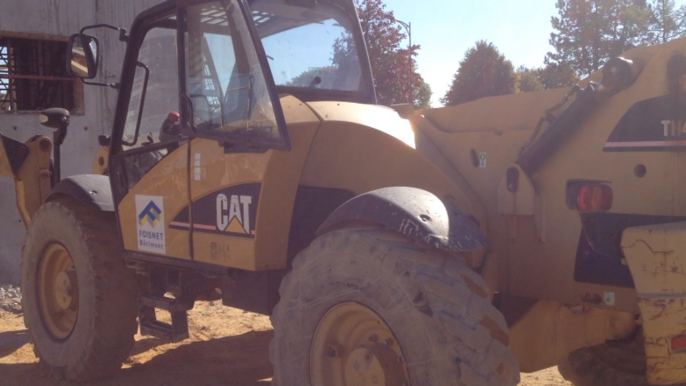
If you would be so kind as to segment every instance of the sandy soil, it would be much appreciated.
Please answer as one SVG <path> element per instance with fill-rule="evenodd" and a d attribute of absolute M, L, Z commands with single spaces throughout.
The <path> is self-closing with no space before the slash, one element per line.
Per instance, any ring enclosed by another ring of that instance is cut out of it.
<path fill-rule="evenodd" d="M 268 317 L 222 306 L 220 302 L 200 303 L 189 313 L 190 339 L 174 345 L 151 337 L 136 336 L 137 341 L 130 356 L 119 375 L 91 384 L 99 386 L 125 385 L 130 386 L 176 386 L 187 385 L 202 386 L 225 385 L 248 386 L 266 386 L 270 384 L 271 368 L 268 358 L 268 345 L 272 336 L 271 326 Z M 54 379 L 41 368 L 28 340 L 22 316 L 0 310 L 0 386 L 27 386 L 31 385 L 66 386 L 70 383 Z M 556 369 L 552 368 L 532 374 L 522 374 L 521 386 L 566 386 L 571 384 L 563 380 Z"/>

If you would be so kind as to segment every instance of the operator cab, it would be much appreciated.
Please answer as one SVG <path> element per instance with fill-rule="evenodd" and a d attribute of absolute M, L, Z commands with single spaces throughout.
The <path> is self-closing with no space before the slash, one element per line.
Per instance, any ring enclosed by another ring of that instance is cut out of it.
<path fill-rule="evenodd" d="M 265 151 L 269 149 L 288 150 L 290 145 L 279 98 L 290 94 L 303 101 L 339 101 L 375 104 L 376 98 L 367 52 L 353 3 L 348 0 L 221 0 L 217 1 L 178 0 L 161 3 L 138 16 L 128 37 L 125 30 L 119 29 L 120 39 L 129 43 L 120 84 L 108 85 L 119 89 L 120 93 L 109 152 L 115 158 L 124 153 L 123 167 L 126 175 L 123 191 L 131 188 L 158 163 L 190 139 L 198 137 L 216 140 L 235 152 Z M 94 79 L 98 65 L 98 40 L 82 33 L 72 38 L 70 67 L 72 75 L 85 79 Z M 118 167 L 116 158 L 111 166 Z"/>

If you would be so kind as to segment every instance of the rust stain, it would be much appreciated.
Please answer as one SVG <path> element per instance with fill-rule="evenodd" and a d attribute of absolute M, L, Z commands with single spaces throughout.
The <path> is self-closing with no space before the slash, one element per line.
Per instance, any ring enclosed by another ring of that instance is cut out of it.
<path fill-rule="evenodd" d="M 652 307 L 661 310 L 656 314 L 654 315 L 648 320 L 653 321 L 659 319 L 663 317 L 665 312 L 668 305 L 667 303 L 668 302 L 663 299 L 656 299 L 658 300 L 649 301 L 645 302 Z"/>

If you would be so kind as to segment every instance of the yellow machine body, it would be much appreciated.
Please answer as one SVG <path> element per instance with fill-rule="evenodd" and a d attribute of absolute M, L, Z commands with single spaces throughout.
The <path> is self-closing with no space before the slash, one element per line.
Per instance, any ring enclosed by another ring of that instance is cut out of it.
<path fill-rule="evenodd" d="M 286 269 L 286 256 L 294 202 L 300 186 L 347 190 L 355 195 L 388 186 L 411 186 L 435 192 L 440 197 L 452 196 L 464 208 L 479 214 L 479 208 L 471 208 L 470 200 L 459 186 L 413 148 L 415 139 L 410 125 L 392 109 L 352 103 L 324 102 L 306 104 L 291 96 L 281 98 L 289 130 L 293 150 L 287 152 L 270 150 L 263 153 L 224 154 L 224 150 L 215 140 L 193 139 L 165 158 L 140 180 L 119 205 L 118 209 L 125 249 L 138 252 L 136 196 L 164 196 L 165 256 L 202 262 L 253 271 Z M 194 249 L 190 254 L 190 224 L 175 221 L 181 211 L 187 210 L 189 190 L 194 203 L 208 197 L 214 201 L 220 190 L 247 184 L 260 185 L 259 200 L 252 196 L 250 206 L 257 206 L 256 223 L 242 229 L 248 219 L 243 212 L 246 207 L 238 206 L 237 223 L 229 224 L 226 235 L 212 228 L 230 209 L 219 208 L 203 214 L 207 221 L 193 224 L 192 244 Z M 188 179 L 185 160 L 188 152 L 194 164 L 189 188 L 184 182 Z"/>
<path fill-rule="evenodd" d="M 653 126 L 664 127 L 664 135 L 651 141 L 621 137 L 621 131 L 634 108 L 648 102 L 686 94 L 683 78 L 668 78 L 670 62 L 676 55 L 686 56 L 684 39 L 663 45 L 632 50 L 622 55 L 629 63 L 631 83 L 619 88 L 597 72 L 581 83 L 582 87 L 598 87 L 593 112 L 584 117 L 535 167 L 521 159 L 552 130 L 552 123 L 535 130 L 541 116 L 569 93 L 561 89 L 481 99 L 453 107 L 417 111 L 343 102 L 304 102 L 292 95 L 279 96 L 292 149 L 232 153 L 219 141 L 195 136 L 183 140 L 135 182 L 115 208 L 125 251 L 155 257 L 168 263 L 181 262 L 252 272 L 286 270 L 289 264 L 289 237 L 300 222 L 295 212 L 301 189 L 320 189 L 326 192 L 344 192 L 352 197 L 385 187 L 410 187 L 424 189 L 473 218 L 489 241 L 488 247 L 463 254 L 469 266 L 483 275 L 510 326 L 510 349 L 516 354 L 522 371 L 534 371 L 560 363 L 573 350 L 631 337 L 640 324 L 645 335 L 649 382 L 657 385 L 686 381 L 686 352 L 673 350 L 670 341 L 686 335 L 686 286 L 682 277 L 686 271 L 686 194 L 686 130 L 683 121 L 655 113 Z M 30 151 L 21 169 L 13 171 L 5 148 L 0 145 L 0 176 L 15 177 L 18 205 L 26 224 L 47 196 L 45 178 L 49 176 L 49 139 L 41 137 L 26 144 Z M 570 197 L 570 187 L 588 183 L 608 185 L 613 191 L 611 208 L 598 213 L 584 213 L 573 207 L 577 196 Z M 113 160 L 102 147 L 93 165 L 94 174 L 106 174 Z M 593 236 L 593 223 L 621 230 L 612 241 Z M 613 257 L 601 257 L 600 244 L 613 248 Z M 561 111 L 572 106 L 574 100 L 563 102 Z M 587 238 L 599 244 L 586 246 Z"/>

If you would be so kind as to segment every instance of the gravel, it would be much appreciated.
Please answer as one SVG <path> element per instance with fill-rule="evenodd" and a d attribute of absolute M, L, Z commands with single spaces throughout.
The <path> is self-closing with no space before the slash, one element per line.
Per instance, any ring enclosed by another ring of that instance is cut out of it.
<path fill-rule="evenodd" d="M 16 313 L 22 313 L 21 300 L 21 292 L 20 288 L 9 285 L 0 285 L 0 309 L 11 312 Z"/>

